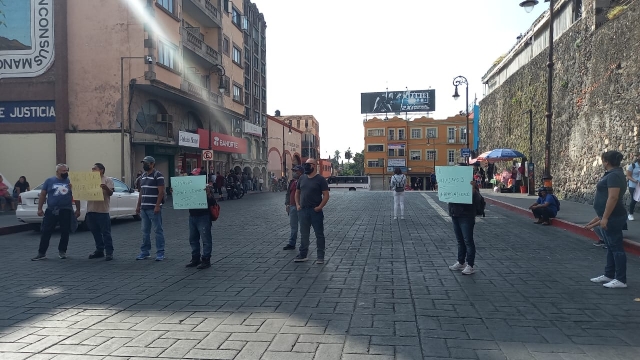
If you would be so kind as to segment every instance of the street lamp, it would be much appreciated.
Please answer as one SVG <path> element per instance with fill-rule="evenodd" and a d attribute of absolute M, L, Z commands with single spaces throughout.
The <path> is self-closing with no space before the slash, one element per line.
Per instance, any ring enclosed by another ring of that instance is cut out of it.
<path fill-rule="evenodd" d="M 470 150 L 469 135 L 469 94 L 469 87 L 468 80 L 463 76 L 458 76 L 453 80 L 453 84 L 455 88 L 454 94 L 453 96 L 454 100 L 458 100 L 460 96 L 458 92 L 458 86 L 463 84 L 466 85 L 466 104 L 465 108 L 466 114 L 466 127 L 465 131 L 466 143 L 466 148 Z M 469 157 L 465 155 L 466 162 L 468 163 Z"/>
<path fill-rule="evenodd" d="M 529 164 L 533 164 L 532 156 L 533 150 L 533 143 L 532 139 L 533 131 L 533 111 L 534 110 L 530 109 L 522 113 L 522 115 L 529 113 L 529 156 L 528 160 Z M 528 190 L 528 195 L 535 195 L 535 180 L 533 172 L 529 172 L 528 176 L 529 182 L 528 186 L 529 192 Z"/>
<path fill-rule="evenodd" d="M 543 181 L 545 187 L 552 187 L 552 177 L 550 172 L 551 164 L 551 153 L 552 123 L 553 112 L 552 111 L 552 97 L 553 75 L 553 68 L 554 64 L 553 59 L 553 50 L 554 30 L 553 26 L 554 22 L 554 6 L 555 0 L 544 0 L 550 3 L 549 16 L 549 44 L 548 61 L 547 65 L 548 69 L 547 97 L 546 114 L 546 128 L 545 151 L 545 161 Z M 525 0 L 520 3 L 521 8 L 522 7 L 529 13 L 534 7 L 539 2 L 535 0 Z"/>
<path fill-rule="evenodd" d="M 286 165 L 285 146 L 285 127 L 283 123 L 282 130 L 282 144 L 283 170 L 282 174 L 283 178 L 286 175 L 287 171 Z M 291 131 L 292 124 L 292 120 L 289 120 L 288 125 L 288 134 L 292 134 L 292 129 Z"/>
<path fill-rule="evenodd" d="M 433 171 L 435 174 L 436 160 L 436 151 L 435 147 L 436 143 L 435 142 L 435 138 L 429 137 L 427 137 L 427 145 L 430 145 L 430 139 L 434 139 L 433 148 Z"/>
<path fill-rule="evenodd" d="M 209 70 L 209 74 L 216 72 L 219 74 L 219 84 L 218 89 L 221 95 L 220 96 L 221 99 L 224 99 L 224 93 L 226 90 L 226 85 L 224 81 L 225 71 L 224 67 L 218 64 L 213 67 Z M 209 141 L 209 150 L 212 150 L 212 122 L 211 115 L 212 117 L 213 108 L 210 107 L 209 114 L 209 135 L 208 133 Z M 209 174 L 211 171 L 211 164 L 212 163 L 208 162 L 208 166 Z M 230 166 L 231 168 L 231 163 Z"/>

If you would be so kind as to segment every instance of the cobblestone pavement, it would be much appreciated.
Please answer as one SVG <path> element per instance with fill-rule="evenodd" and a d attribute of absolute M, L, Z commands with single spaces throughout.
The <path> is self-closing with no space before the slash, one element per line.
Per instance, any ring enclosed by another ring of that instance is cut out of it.
<path fill-rule="evenodd" d="M 478 247 L 477 273 L 467 277 L 446 268 L 455 261 L 456 247 L 450 224 L 433 194 L 407 192 L 407 219 L 396 221 L 391 218 L 392 194 L 379 192 L 333 193 L 326 212 L 327 264 L 293 263 L 294 252 L 282 251 L 289 229 L 281 194 L 262 194 L 222 203 L 222 217 L 215 225 L 213 268 L 205 270 L 184 269 L 189 259 L 187 212 L 165 209 L 166 262 L 135 261 L 140 237 L 138 221 L 120 221 L 113 225 L 116 261 L 87 260 L 94 240 L 87 231 L 72 235 L 67 260 L 55 258 L 58 236 L 54 235 L 48 261 L 29 262 L 36 253 L 39 234 L 30 232 L 0 237 L 0 359 L 132 359 L 153 358 L 176 359 L 343 359 L 350 360 L 423 359 L 586 359 L 599 360 L 640 359 L 640 303 L 632 301 L 640 295 L 640 260 L 630 257 L 628 265 L 629 289 L 610 290 L 589 282 L 590 277 L 602 274 L 606 252 L 582 239 L 557 229 L 538 226 L 493 206 L 475 228 Z"/>

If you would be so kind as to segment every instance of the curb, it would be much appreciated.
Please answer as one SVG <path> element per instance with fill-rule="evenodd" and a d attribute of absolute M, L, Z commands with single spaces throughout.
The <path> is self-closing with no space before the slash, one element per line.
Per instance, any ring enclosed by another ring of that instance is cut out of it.
<path fill-rule="evenodd" d="M 12 234 L 32 230 L 32 225 L 30 224 L 17 224 L 19 225 L 15 225 L 4 227 L 0 227 L 0 236 Z"/>
<path fill-rule="evenodd" d="M 582 226 L 562 219 L 553 219 L 551 226 L 559 228 L 587 238 L 595 242 L 599 240 L 598 236 L 592 231 L 586 229 Z M 531 211 L 505 202 L 487 197 L 484 197 L 487 203 L 491 204 L 527 217 L 532 217 Z M 625 252 L 638 256 L 640 256 L 640 243 L 628 239 L 623 239 Z"/>

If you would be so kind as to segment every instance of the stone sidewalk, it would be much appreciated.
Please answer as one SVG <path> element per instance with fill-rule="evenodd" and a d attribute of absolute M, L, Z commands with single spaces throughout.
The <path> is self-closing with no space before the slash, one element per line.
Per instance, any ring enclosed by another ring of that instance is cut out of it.
<path fill-rule="evenodd" d="M 28 232 L 0 237 L 0 287 L 0 359 L 88 359 L 310 359 L 380 360 L 401 359 L 568 359 L 615 360 L 640 358 L 640 301 L 640 259 L 628 258 L 629 289 L 611 290 L 589 282 L 589 278 L 602 273 L 605 251 L 587 244 L 583 238 L 549 227 L 543 228 L 492 205 L 476 225 L 477 273 L 467 277 L 446 268 L 456 260 L 456 246 L 448 216 L 433 194 L 406 192 L 407 220 L 394 222 L 391 215 L 392 196 L 390 192 L 342 192 L 333 194 L 325 214 L 327 264 L 293 263 L 294 253 L 281 250 L 289 230 L 281 193 L 223 202 L 221 217 L 215 224 L 213 268 L 201 271 L 183 268 L 189 257 L 187 211 L 164 210 L 167 261 L 134 261 L 139 243 L 139 221 L 119 221 L 113 225 L 116 259 L 111 262 L 86 259 L 94 245 L 90 234 L 83 232 L 72 235 L 66 261 L 55 257 L 58 237 L 54 234 L 47 261 L 30 262 L 37 249 L 38 233 Z"/>

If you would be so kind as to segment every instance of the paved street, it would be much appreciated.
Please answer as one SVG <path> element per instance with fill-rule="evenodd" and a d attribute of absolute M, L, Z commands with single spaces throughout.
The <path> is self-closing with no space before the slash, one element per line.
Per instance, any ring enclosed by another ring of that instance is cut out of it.
<path fill-rule="evenodd" d="M 166 262 L 135 261 L 140 240 L 139 221 L 119 221 L 113 225 L 116 261 L 87 260 L 94 241 L 88 232 L 72 234 L 67 260 L 57 259 L 58 234 L 54 235 L 46 262 L 28 261 L 37 252 L 38 234 L 33 232 L 0 236 L 1 270 L 0 283 L 0 359 L 252 359 L 335 359 L 360 360 L 413 359 L 501 359 L 540 360 L 565 359 L 615 360 L 640 358 L 640 303 L 633 300 L 640 297 L 640 259 L 628 258 L 629 289 L 610 290 L 589 282 L 589 278 L 603 273 L 605 250 L 591 246 L 591 242 L 558 229 L 536 226 L 529 220 L 492 206 L 476 226 L 477 273 L 467 277 L 446 268 L 455 261 L 456 245 L 448 218 L 433 194 L 407 192 L 407 220 L 392 221 L 392 194 L 388 192 L 334 192 L 326 210 L 327 264 L 315 266 L 315 243 L 308 263 L 293 264 L 294 252 L 282 251 L 289 230 L 282 193 L 252 195 L 241 200 L 222 202 L 221 219 L 214 224 L 214 256 L 210 270 L 184 269 L 190 257 L 186 211 L 165 210 Z"/>

